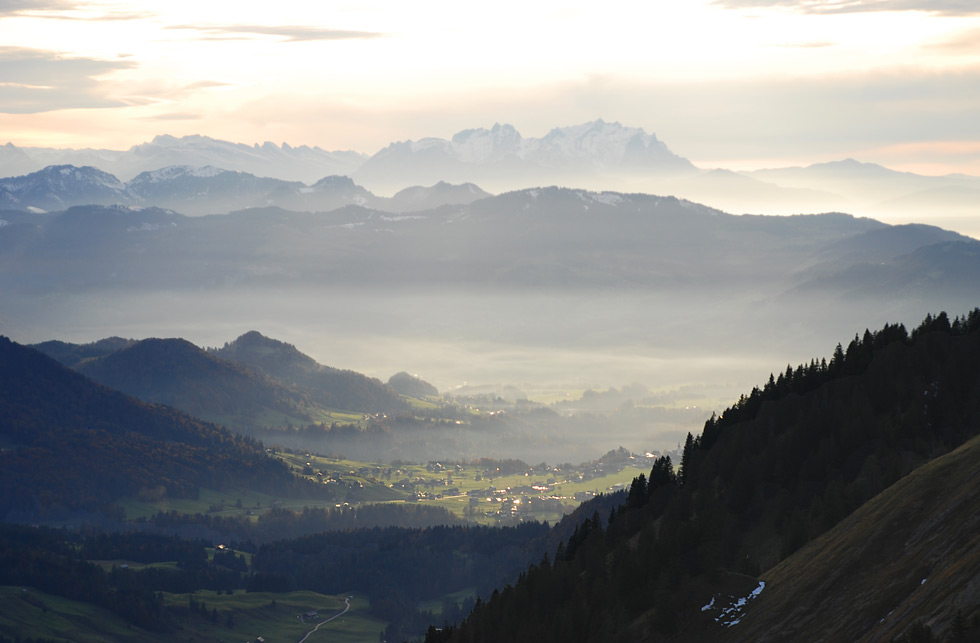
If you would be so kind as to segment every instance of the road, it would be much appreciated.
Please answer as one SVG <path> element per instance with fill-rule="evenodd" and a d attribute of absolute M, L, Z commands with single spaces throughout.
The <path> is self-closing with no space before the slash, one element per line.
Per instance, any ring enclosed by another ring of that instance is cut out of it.
<path fill-rule="evenodd" d="M 333 620 L 341 616 L 347 612 L 350 608 L 350 599 L 345 597 L 345 602 L 346 606 L 342 611 L 331 617 L 324 620 L 317 624 L 315 628 L 314 628 L 303 637 L 298 643 L 304 643 L 310 635 L 314 633 L 324 624 L 328 623 Z"/>

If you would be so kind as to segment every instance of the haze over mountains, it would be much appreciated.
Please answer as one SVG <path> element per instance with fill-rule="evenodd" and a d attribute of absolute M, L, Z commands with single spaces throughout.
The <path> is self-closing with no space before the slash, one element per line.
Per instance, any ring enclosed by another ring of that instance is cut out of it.
<path fill-rule="evenodd" d="M 282 190 L 313 195 L 280 194 L 260 202 L 254 189 L 238 203 L 207 206 L 184 206 L 183 213 L 221 212 L 231 208 L 273 204 L 292 209 L 317 209 L 329 206 L 317 200 L 318 180 L 343 174 L 376 194 L 389 195 L 410 186 L 440 183 L 471 183 L 492 192 L 551 185 L 679 196 L 736 213 L 786 214 L 835 211 L 878 217 L 890 222 L 929 222 L 980 237 L 976 220 L 980 178 L 965 175 L 921 176 L 851 159 L 800 167 L 738 172 L 716 168 L 698 168 L 644 130 L 599 120 L 574 126 L 555 128 L 541 138 L 525 137 L 508 124 L 465 130 L 448 139 L 434 137 L 395 142 L 372 155 L 283 144 L 243 145 L 201 136 L 161 136 L 125 151 L 20 148 L 8 143 L 0 148 L 0 176 L 23 176 L 53 165 L 92 166 L 128 182 L 144 172 L 149 172 L 123 201 L 168 207 L 162 189 L 146 185 L 168 179 L 158 171 L 175 166 L 188 166 L 165 172 L 181 174 L 229 172 L 222 180 L 228 183 L 244 180 L 229 173 L 238 172 L 293 183 Z"/>
<path fill-rule="evenodd" d="M 286 340 L 322 362 L 384 380 L 396 371 L 413 370 L 444 391 L 465 383 L 567 394 L 637 382 L 651 388 L 665 406 L 715 408 L 766 377 L 780 361 L 797 363 L 828 352 L 857 328 L 924 316 L 929 310 L 961 310 L 980 298 L 980 242 L 928 225 L 893 226 L 840 214 L 789 217 L 737 216 L 674 198 L 550 188 L 521 191 L 402 215 L 352 205 L 321 214 L 259 207 L 223 215 L 187 217 L 167 209 L 79 205 L 58 213 L 2 212 L 0 234 L 0 290 L 6 303 L 3 325 L 19 341 L 38 342 L 56 338 L 81 344 L 112 335 L 127 337 L 182 337 L 202 346 L 219 345 L 251 328 Z M 605 448 L 670 448 L 700 421 L 695 413 L 693 423 L 659 427 L 653 445 L 636 430 L 607 437 Z"/>
<path fill-rule="evenodd" d="M 464 384 L 563 395 L 639 382 L 669 404 L 712 408 L 752 386 L 780 361 L 804 361 L 848 339 L 854 329 L 898 321 L 913 323 L 932 310 L 968 310 L 980 297 L 980 241 L 929 224 L 897 225 L 849 215 L 739 216 L 685 199 L 623 191 L 588 191 L 589 184 L 651 185 L 657 195 L 704 191 L 710 203 L 741 194 L 752 204 L 790 202 L 789 212 L 806 212 L 826 197 L 860 204 L 867 187 L 878 201 L 918 203 L 924 193 L 941 202 L 948 196 L 970 197 L 979 180 L 972 177 L 919 177 L 853 161 L 749 173 L 698 169 L 644 130 L 597 121 L 527 139 L 509 125 L 463 131 L 449 140 L 430 138 L 393 144 L 369 158 L 288 146 L 244 146 L 202 137 L 162 138 L 124 152 L 2 148 L 5 168 L 71 161 L 0 181 L 0 289 L 7 305 L 0 312 L 1 328 L 19 341 L 91 342 L 106 337 L 182 337 L 200 346 L 218 345 L 253 328 L 300 347 L 317 360 L 383 380 L 396 371 L 415 371 L 444 391 Z M 402 188 L 389 198 L 372 192 L 385 181 Z M 520 187 L 493 197 L 481 188 Z M 953 217 L 962 211 L 944 206 L 929 211 Z M 674 441 L 693 427 L 675 427 L 667 439 Z M 560 180 L 573 188 L 540 187 Z"/>
<path fill-rule="evenodd" d="M 308 186 L 300 182 L 260 177 L 250 174 L 211 167 L 170 166 L 154 171 L 143 172 L 124 184 L 115 176 L 90 166 L 55 165 L 21 177 L 0 179 L 0 209 L 55 211 L 78 205 L 121 205 L 168 208 L 191 216 L 222 213 L 249 208 L 271 206 L 300 211 L 329 211 L 348 205 L 370 207 L 392 212 L 404 212 L 431 208 L 447 204 L 465 204 L 490 195 L 473 184 L 451 185 L 441 181 L 430 187 L 414 186 L 400 191 L 390 198 L 376 196 L 347 177 L 335 175 L 325 177 Z"/>

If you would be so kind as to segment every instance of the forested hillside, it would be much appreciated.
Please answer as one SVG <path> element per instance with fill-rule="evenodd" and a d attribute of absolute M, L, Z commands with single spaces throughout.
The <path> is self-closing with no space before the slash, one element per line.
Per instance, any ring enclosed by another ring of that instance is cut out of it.
<path fill-rule="evenodd" d="M 175 407 L 194 416 L 236 427 L 257 424 L 267 415 L 274 414 L 280 417 L 309 419 L 304 413 L 302 396 L 262 375 L 211 355 L 183 339 L 146 339 L 108 355 L 89 360 L 76 367 L 80 372 L 105 385 L 143 400 Z"/>
<path fill-rule="evenodd" d="M 0 337 L 0 517 L 27 519 L 46 516 L 51 519 L 64 512 L 101 510 L 113 514 L 112 503 L 123 495 L 187 497 L 195 495 L 201 486 L 217 489 L 238 485 L 280 493 L 288 490 L 303 495 L 305 487 L 292 477 L 283 463 L 269 457 L 258 442 L 239 436 L 166 407 L 149 405 L 97 384 L 36 351 Z"/>
<path fill-rule="evenodd" d="M 901 325 L 858 336 L 829 359 L 788 368 L 707 423 L 701 436 L 689 436 L 677 475 L 665 459 L 631 485 L 627 503 L 607 516 L 593 515 L 556 553 L 553 561 L 530 568 L 519 581 L 478 606 L 459 629 L 430 630 L 427 641 L 502 641 L 724 640 L 736 637 L 743 610 L 764 622 L 766 616 L 752 613 L 753 597 L 767 591 L 763 582 L 769 570 L 919 466 L 965 442 L 980 429 L 980 308 L 963 318 L 929 317 L 909 335 Z M 965 619 L 980 611 L 980 596 L 973 590 L 962 595 L 946 594 L 939 599 L 960 605 Z M 915 621 L 917 605 L 902 602 L 900 616 L 906 624 Z M 950 610 L 946 610 L 932 626 L 939 632 L 950 631 Z M 865 632 L 851 630 L 830 640 L 856 640 Z M 807 640 L 823 634 L 815 622 L 813 631 L 798 634 Z M 882 604 L 880 619 L 897 606 Z M 747 598 L 740 606 L 734 598 L 724 605 L 727 596 Z M 891 582 L 882 566 L 880 583 Z M 806 596 L 817 604 L 824 596 Z M 844 586 L 820 591 L 845 591 Z"/>
<path fill-rule="evenodd" d="M 249 331 L 215 352 L 221 358 L 251 368 L 288 386 L 297 388 L 317 403 L 326 407 L 351 410 L 374 412 L 404 410 L 407 406 L 394 391 L 378 380 L 353 371 L 334 368 L 322 365 L 296 349 L 293 345 L 266 337 L 255 331 Z"/>

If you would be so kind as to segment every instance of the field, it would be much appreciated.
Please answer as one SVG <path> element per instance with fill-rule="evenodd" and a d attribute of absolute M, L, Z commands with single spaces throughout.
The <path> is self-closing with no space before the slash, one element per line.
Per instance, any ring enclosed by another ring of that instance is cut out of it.
<path fill-rule="evenodd" d="M 297 642 L 320 622 L 343 611 L 349 599 L 350 610 L 322 626 L 307 641 L 376 642 L 386 624 L 368 615 L 369 601 L 356 595 L 327 596 L 305 591 L 277 594 L 236 592 L 230 595 L 201 591 L 191 594 L 163 594 L 165 604 L 175 617 L 175 631 L 168 633 L 153 633 L 128 626 L 121 618 L 102 608 L 24 588 L 0 586 L 0 632 L 15 639 L 25 636 L 96 643 L 111 640 L 156 643 L 180 641 L 253 641 L 262 636 L 268 643 Z M 314 618 L 300 618 L 314 609 L 318 615 Z"/>
<path fill-rule="evenodd" d="M 591 496 L 624 488 L 640 473 L 648 474 L 652 465 L 643 458 L 625 459 L 621 462 L 604 464 L 592 463 L 566 470 L 522 468 L 518 470 L 501 472 L 499 468 L 481 465 L 441 463 L 380 465 L 314 455 L 314 454 L 279 454 L 297 474 L 341 485 L 354 501 L 393 502 L 422 502 L 444 507 L 458 516 L 483 524 L 507 524 L 523 520 L 556 521 Z"/>
<path fill-rule="evenodd" d="M 298 475 L 328 486 L 334 493 L 334 498 L 321 500 L 277 497 L 242 489 L 225 490 L 201 489 L 198 498 L 127 498 L 119 502 L 129 520 L 152 516 L 158 512 L 201 513 L 228 516 L 244 515 L 255 518 L 274 506 L 299 510 L 305 507 L 332 507 L 393 502 L 420 502 L 444 507 L 461 518 L 488 525 L 510 524 L 530 520 L 554 522 L 592 496 L 625 488 L 641 473 L 648 474 L 652 463 L 641 457 L 630 457 L 614 463 L 588 463 L 560 470 L 524 468 L 503 471 L 483 465 L 440 463 L 417 464 L 399 463 L 390 465 L 355 461 L 306 453 L 275 453 Z"/>
<path fill-rule="evenodd" d="M 254 641 L 260 636 L 270 643 L 299 641 L 319 623 L 344 611 L 349 600 L 350 610 L 323 625 L 307 641 L 377 641 L 386 624 L 367 615 L 369 604 L 366 598 L 353 595 L 327 596 L 307 591 L 300 591 L 280 594 L 264 593 L 246 593 L 240 590 L 229 595 L 206 591 L 199 591 L 193 594 L 163 594 L 166 607 L 182 610 L 187 619 L 180 624 L 183 628 L 172 640 L 245 640 Z M 304 616 L 316 612 L 316 617 Z M 192 600 L 197 607 L 191 607 Z"/>

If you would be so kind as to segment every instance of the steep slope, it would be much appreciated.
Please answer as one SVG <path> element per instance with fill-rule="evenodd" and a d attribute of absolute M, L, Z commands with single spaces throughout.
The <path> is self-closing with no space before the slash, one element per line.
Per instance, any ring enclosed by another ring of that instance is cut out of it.
<path fill-rule="evenodd" d="M 914 475 L 858 513 L 852 512 L 920 466 L 980 433 L 980 308 L 951 323 L 946 314 L 928 318 L 910 335 L 898 325 L 856 339 L 830 359 L 788 369 L 707 423 L 700 437 L 688 436 L 678 474 L 662 459 L 632 484 L 624 507 L 582 523 L 551 563 L 530 568 L 521 580 L 476 609 L 458 630 L 429 633 L 428 640 L 601 641 L 852 640 L 879 640 L 908 631 L 911 623 L 922 620 L 939 632 L 949 631 L 957 608 L 967 621 L 980 612 L 975 577 L 976 516 L 971 513 L 977 470 L 977 443 Z M 799 549 L 827 532 L 827 538 Z"/>
<path fill-rule="evenodd" d="M 216 488 L 237 485 L 272 491 L 299 490 L 284 464 L 269 458 L 259 444 L 164 407 L 149 405 L 95 383 L 35 350 L 0 337 L 0 515 L 7 519 L 31 520 L 63 516 L 65 511 L 92 511 L 106 508 L 121 497 L 149 490 L 179 498 L 195 494 L 200 486 Z"/>
<path fill-rule="evenodd" d="M 737 627 L 724 637 L 728 641 L 799 641 L 819 632 L 823 641 L 869 641 L 895 640 L 918 621 L 931 628 L 939 640 L 948 640 L 957 610 L 969 618 L 980 606 L 980 512 L 975 511 L 980 499 L 980 438 L 974 438 L 958 449 L 924 465 L 879 494 L 832 529 L 763 575 L 767 586 Z"/>
<path fill-rule="evenodd" d="M 366 412 L 377 412 L 403 409 L 408 408 L 396 393 L 377 380 L 349 370 L 342 370 L 321 365 L 289 344 L 265 337 L 256 331 L 249 331 L 215 352 L 216 356 L 246 366 L 271 377 L 288 386 L 297 388 L 307 393 L 314 402 L 329 408 Z"/>

